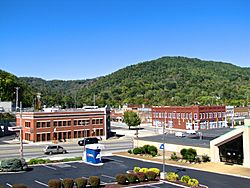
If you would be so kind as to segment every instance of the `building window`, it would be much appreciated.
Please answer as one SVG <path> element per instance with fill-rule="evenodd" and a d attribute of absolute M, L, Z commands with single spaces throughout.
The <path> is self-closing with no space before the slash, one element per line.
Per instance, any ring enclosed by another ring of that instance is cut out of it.
<path fill-rule="evenodd" d="M 36 128 L 40 128 L 41 126 L 40 122 L 37 122 L 36 124 Z"/>
<path fill-rule="evenodd" d="M 47 122 L 47 127 L 50 127 L 50 122 Z"/>
<path fill-rule="evenodd" d="M 221 118 L 221 112 L 218 112 L 218 118 Z"/>
<path fill-rule="evenodd" d="M 100 129 L 100 136 L 103 136 L 103 129 Z"/>
<path fill-rule="evenodd" d="M 30 140 L 30 134 L 29 133 L 25 133 L 25 140 L 31 141 Z"/>
<path fill-rule="evenodd" d="M 25 127 L 30 127 L 30 122 L 25 122 Z"/>
<path fill-rule="evenodd" d="M 214 118 L 217 118 L 217 114 L 218 113 L 214 112 Z"/>
<path fill-rule="evenodd" d="M 197 113 L 194 113 L 194 119 L 197 119 Z"/>
<path fill-rule="evenodd" d="M 65 121 L 63 121 L 63 126 L 66 126 L 67 124 L 67 122 Z"/>
<path fill-rule="evenodd" d="M 173 113 L 172 112 L 172 116 L 174 120 L 176 116 L 175 115 L 177 114 Z"/>
<path fill-rule="evenodd" d="M 47 122 L 42 122 L 42 127 L 46 127 L 45 124 Z"/>
<path fill-rule="evenodd" d="M 203 119 L 202 113 L 200 113 L 200 119 Z"/>
<path fill-rule="evenodd" d="M 42 139 L 41 138 L 40 134 L 37 134 L 37 140 L 38 142 Z"/>
<path fill-rule="evenodd" d="M 189 114 L 189 119 L 192 119 L 192 113 Z"/>
<path fill-rule="evenodd" d="M 57 125 L 57 121 L 54 121 L 53 124 L 54 127 L 58 126 Z"/>
<path fill-rule="evenodd" d="M 62 126 L 62 121 L 58 121 L 58 126 Z"/>
<path fill-rule="evenodd" d="M 189 116 L 187 112 L 186 115 L 186 119 L 189 119 Z"/>
<path fill-rule="evenodd" d="M 77 120 L 74 120 L 74 125 L 77 125 Z"/>
<path fill-rule="evenodd" d="M 47 141 L 50 141 L 51 139 L 51 133 L 47 133 Z"/>
<path fill-rule="evenodd" d="M 71 126 L 71 121 L 68 121 L 68 126 Z"/>

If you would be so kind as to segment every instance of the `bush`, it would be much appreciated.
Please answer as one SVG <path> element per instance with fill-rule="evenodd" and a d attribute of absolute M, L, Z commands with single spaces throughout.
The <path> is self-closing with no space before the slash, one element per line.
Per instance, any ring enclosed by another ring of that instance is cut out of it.
<path fill-rule="evenodd" d="M 171 155 L 171 159 L 175 161 L 179 160 L 178 159 L 177 154 L 176 156 L 176 152 L 173 152 Z"/>
<path fill-rule="evenodd" d="M 151 171 L 155 172 L 158 177 L 160 173 L 160 169 L 156 168 L 149 168 L 148 171 Z"/>
<path fill-rule="evenodd" d="M 139 181 L 141 182 L 145 181 L 146 177 L 145 173 L 141 172 L 137 172 L 136 174 Z"/>
<path fill-rule="evenodd" d="M 147 173 L 148 172 L 148 168 L 140 168 L 139 172 Z"/>
<path fill-rule="evenodd" d="M 177 181 L 179 177 L 179 175 L 177 173 L 173 172 L 168 172 L 167 175 L 166 179 L 170 181 Z"/>
<path fill-rule="evenodd" d="M 149 153 L 153 156 L 156 156 L 158 152 L 157 148 L 154 146 L 149 146 L 148 149 Z"/>
<path fill-rule="evenodd" d="M 51 188 L 61 188 L 61 180 L 57 179 L 52 179 L 48 181 L 48 187 Z"/>
<path fill-rule="evenodd" d="M 142 154 L 142 149 L 137 147 L 138 148 L 134 148 L 133 150 L 133 154 L 137 155 L 138 154 Z"/>
<path fill-rule="evenodd" d="M 127 174 L 127 179 L 129 183 L 135 183 L 137 179 L 137 175 L 134 173 L 131 173 Z"/>
<path fill-rule="evenodd" d="M 141 148 L 143 153 L 146 154 L 150 154 L 150 153 L 149 149 L 150 145 L 145 145 Z"/>
<path fill-rule="evenodd" d="M 147 171 L 149 172 L 145 172 L 147 173 L 145 174 L 147 178 L 149 181 L 154 180 L 155 180 L 157 175 L 156 174 L 156 173 L 152 171 Z"/>
<path fill-rule="evenodd" d="M 79 177 L 81 178 L 77 178 L 75 179 L 76 187 L 79 188 L 85 188 L 87 185 L 87 179 L 83 178 Z"/>
<path fill-rule="evenodd" d="M 134 167 L 133 172 L 137 173 L 138 172 L 139 172 L 141 168 L 139 167 Z"/>
<path fill-rule="evenodd" d="M 28 187 L 24 184 L 15 184 L 11 187 L 14 188 L 26 188 Z"/>
<path fill-rule="evenodd" d="M 127 184 L 127 174 L 117 174 L 115 178 L 116 178 L 117 183 L 120 184 L 124 185 Z"/>
<path fill-rule="evenodd" d="M 205 154 L 206 155 L 202 155 L 202 161 L 205 162 L 210 162 L 210 160 L 209 156 Z"/>
<path fill-rule="evenodd" d="M 63 178 L 62 184 L 64 188 L 73 188 L 74 184 L 74 180 L 70 178 L 65 178 L 64 180 Z"/>
<path fill-rule="evenodd" d="M 188 160 L 190 162 L 194 162 L 197 155 L 197 154 L 196 150 L 192 148 L 186 149 L 185 148 L 180 151 L 180 152 L 182 156 L 182 158 Z"/>
<path fill-rule="evenodd" d="M 128 151 L 129 154 L 132 154 L 132 150 L 130 148 Z"/>
<path fill-rule="evenodd" d="M 5 159 L 1 161 L 0 166 L 0 171 L 9 172 L 13 172 L 20 171 L 24 170 L 24 165 L 26 165 L 22 163 L 25 163 L 20 159 Z"/>
<path fill-rule="evenodd" d="M 92 187 L 99 187 L 100 185 L 100 178 L 97 176 L 90 176 L 88 180 L 88 184 Z"/>
<path fill-rule="evenodd" d="M 188 186 L 194 187 L 198 187 L 199 183 L 197 179 L 189 179 L 188 184 Z"/>
<path fill-rule="evenodd" d="M 188 185 L 188 183 L 190 179 L 191 178 L 187 175 L 183 175 L 181 178 L 181 182 L 187 183 Z"/>

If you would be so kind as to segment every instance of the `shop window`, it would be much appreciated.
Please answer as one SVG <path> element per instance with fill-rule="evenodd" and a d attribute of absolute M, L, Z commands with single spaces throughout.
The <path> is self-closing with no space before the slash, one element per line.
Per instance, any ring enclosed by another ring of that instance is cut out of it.
<path fill-rule="evenodd" d="M 41 141 L 41 137 L 40 134 L 37 134 L 37 142 Z"/>
<path fill-rule="evenodd" d="M 71 139 L 71 132 L 68 132 L 68 139 Z"/>
<path fill-rule="evenodd" d="M 46 134 L 42 134 L 42 141 L 46 141 L 46 137 L 45 139 Z"/>
<path fill-rule="evenodd" d="M 50 141 L 51 139 L 51 133 L 47 133 L 47 141 Z"/>
<path fill-rule="evenodd" d="M 103 136 L 103 129 L 100 129 L 100 136 Z"/>
<path fill-rule="evenodd" d="M 77 138 L 77 131 L 74 131 L 74 138 Z"/>

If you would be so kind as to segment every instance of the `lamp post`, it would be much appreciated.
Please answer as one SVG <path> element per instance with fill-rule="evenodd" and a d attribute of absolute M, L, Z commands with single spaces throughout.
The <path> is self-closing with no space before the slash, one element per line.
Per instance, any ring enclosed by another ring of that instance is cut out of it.
<path fill-rule="evenodd" d="M 163 129 L 163 172 L 160 173 L 160 177 L 161 179 L 165 179 L 166 178 L 165 165 L 165 133 L 166 119 L 166 113 L 165 111 L 164 118 L 164 123 L 162 127 Z"/>

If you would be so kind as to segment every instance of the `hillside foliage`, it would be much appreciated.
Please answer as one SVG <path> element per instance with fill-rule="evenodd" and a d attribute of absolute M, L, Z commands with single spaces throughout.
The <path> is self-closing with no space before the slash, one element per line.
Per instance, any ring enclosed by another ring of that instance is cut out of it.
<path fill-rule="evenodd" d="M 99 78 L 88 80 L 78 80 L 66 81 L 58 80 L 46 81 L 39 78 L 23 77 L 18 79 L 14 76 L 1 72 L 0 91 L 2 95 L 2 100 L 9 99 L 14 99 L 13 92 L 13 88 L 19 83 L 25 83 L 29 85 L 30 89 L 27 93 L 32 93 L 41 92 L 42 103 L 48 106 L 60 105 L 64 107 L 81 107 L 84 105 L 91 105 L 95 104 L 101 106 L 109 105 L 118 107 L 118 105 L 127 104 L 173 105 L 192 105 L 196 104 L 205 105 L 225 105 L 244 106 L 250 103 L 250 68 L 243 68 L 228 63 L 209 61 L 205 61 L 194 58 L 178 57 L 163 57 L 155 60 L 144 62 L 121 69 L 111 74 Z M 32 99 L 28 98 L 24 100 L 32 102 Z"/>

